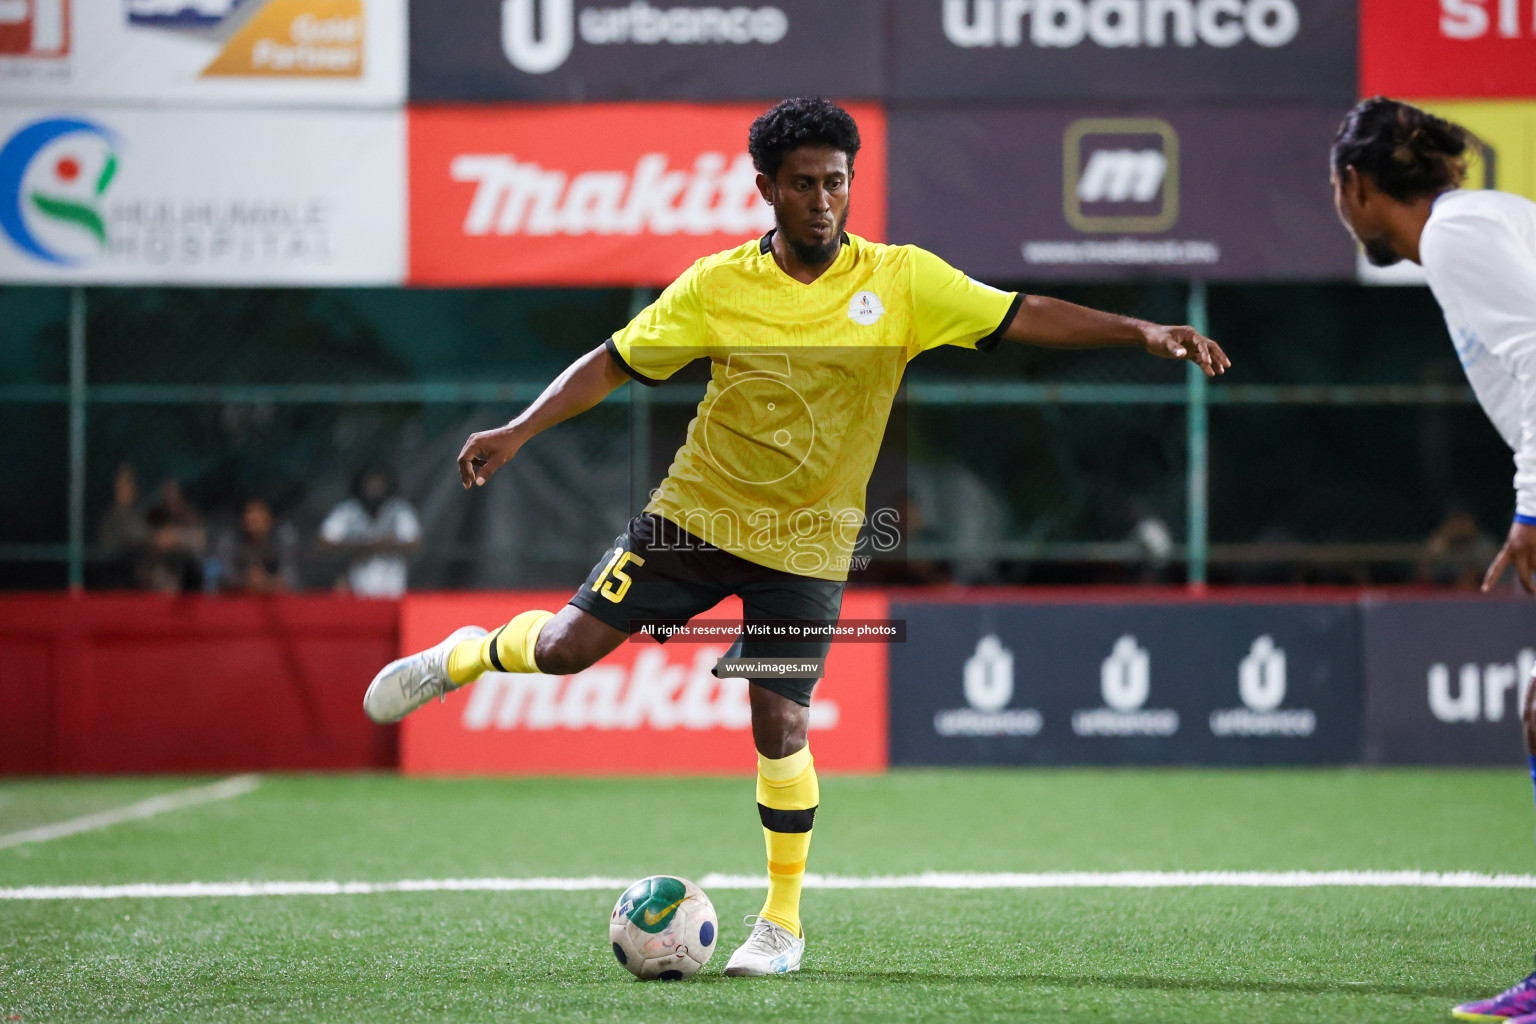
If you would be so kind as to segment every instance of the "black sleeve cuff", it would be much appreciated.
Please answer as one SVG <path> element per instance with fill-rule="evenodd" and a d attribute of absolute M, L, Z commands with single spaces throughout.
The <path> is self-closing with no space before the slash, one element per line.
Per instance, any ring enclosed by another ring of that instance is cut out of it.
<path fill-rule="evenodd" d="M 612 337 L 605 340 L 604 345 L 609 355 L 613 360 L 626 374 L 639 383 L 651 387 L 659 386 L 661 381 L 650 378 L 642 374 L 630 366 L 621 355 Z"/>
<path fill-rule="evenodd" d="M 1021 307 L 1024 300 L 1024 293 L 1016 293 L 1011 301 L 1005 314 L 998 326 L 989 334 L 978 340 L 975 347 L 978 351 L 991 352 L 998 346 L 1011 323 Z"/>

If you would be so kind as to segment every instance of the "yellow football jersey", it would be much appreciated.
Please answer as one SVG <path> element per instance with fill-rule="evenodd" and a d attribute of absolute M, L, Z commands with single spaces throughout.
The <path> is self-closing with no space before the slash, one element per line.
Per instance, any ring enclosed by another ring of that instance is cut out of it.
<path fill-rule="evenodd" d="M 846 580 L 864 513 L 865 493 L 905 366 L 918 353 L 939 345 L 994 348 L 1018 308 L 1020 297 L 974 281 L 920 247 L 875 244 L 849 234 L 833 264 L 811 285 L 794 280 L 778 266 L 769 249 L 770 236 L 697 261 L 607 344 L 609 352 L 641 383 L 655 385 L 699 357 L 712 360 L 711 380 L 667 476 L 646 508 L 716 546 L 756 564 L 821 579 Z"/>

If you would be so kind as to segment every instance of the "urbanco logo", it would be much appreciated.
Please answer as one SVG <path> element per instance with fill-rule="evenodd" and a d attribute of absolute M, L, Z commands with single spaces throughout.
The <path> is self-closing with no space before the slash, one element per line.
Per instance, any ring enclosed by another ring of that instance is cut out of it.
<path fill-rule="evenodd" d="M 751 7 L 679 6 L 660 8 L 640 0 L 621 6 L 592 6 L 576 11 L 575 0 L 502 0 L 502 47 L 511 65 L 528 74 L 547 74 L 559 68 L 569 59 L 578 30 L 582 42 L 589 45 L 619 45 L 776 44 L 784 38 L 790 28 L 787 14 L 776 6 Z"/>
<path fill-rule="evenodd" d="M 1238 695 L 1244 707 L 1213 711 L 1210 717 L 1210 729 L 1214 735 L 1244 737 L 1267 736 L 1308 737 L 1316 731 L 1316 715 L 1311 709 L 1280 709 L 1287 691 L 1287 661 L 1285 651 L 1277 646 L 1272 635 L 1265 634 L 1257 638 L 1238 668 Z"/>
<path fill-rule="evenodd" d="M 107 247 L 108 238 L 101 200 L 118 173 L 117 144 L 113 133 L 97 123 L 76 118 L 63 117 L 34 121 L 20 128 L 0 149 L 0 229 L 15 246 L 34 259 L 62 266 L 80 266 Z"/>
<path fill-rule="evenodd" d="M 1036 736 L 1042 730 L 1043 718 L 1039 711 L 1031 708 L 1008 708 L 1014 693 L 1014 655 L 995 634 L 988 634 L 979 640 L 972 656 L 965 662 L 962 672 L 963 693 L 969 707 L 937 711 L 934 717 L 934 729 L 938 735 L 948 737 Z"/>
<path fill-rule="evenodd" d="M 1462 664 L 1457 674 L 1457 688 L 1452 690 L 1450 666 L 1443 662 L 1432 664 L 1427 671 L 1428 702 L 1431 713 L 1439 720 L 1447 724 L 1502 721 L 1508 709 L 1518 718 L 1536 666 L 1536 650 L 1527 648 L 1519 651 L 1514 663 Z M 1511 690 L 1516 691 L 1513 707 L 1509 707 L 1507 699 Z"/>
<path fill-rule="evenodd" d="M 1073 732 L 1080 736 L 1171 736 L 1178 730 L 1178 713 L 1172 709 L 1145 709 L 1151 691 L 1151 654 L 1140 645 L 1134 635 L 1126 634 L 1116 640 L 1108 657 L 1101 663 L 1100 689 L 1104 707 L 1076 710 L 1072 717 Z"/>
<path fill-rule="evenodd" d="M 1025 44 L 1043 48 L 1072 48 L 1087 42 L 1105 48 L 1206 46 L 1223 49 L 1248 41 L 1267 48 L 1285 47 L 1299 36 L 1302 18 L 1294 0 L 944 0 L 942 16 L 943 32 L 950 43 L 961 48 L 1019 47 Z M 1450 4 L 1466 0 L 1444 0 Z"/>

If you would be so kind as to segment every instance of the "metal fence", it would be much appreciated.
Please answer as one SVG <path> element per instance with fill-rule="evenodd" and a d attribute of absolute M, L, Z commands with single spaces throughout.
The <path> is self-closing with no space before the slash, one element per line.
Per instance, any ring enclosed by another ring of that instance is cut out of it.
<path fill-rule="evenodd" d="M 1312 419 L 1334 409 L 1355 412 L 1395 409 L 1421 414 L 1439 408 L 1475 412 L 1475 400 L 1462 383 L 1243 384 L 1241 373 L 1211 383 L 1193 367 L 1168 367 L 1151 381 L 1046 381 L 909 374 L 904 396 L 915 421 L 970 411 L 1054 416 L 1123 414 L 1121 423 L 1155 422 L 1166 462 L 1174 445 L 1173 422 L 1182 420 L 1182 464 L 1163 471 L 1162 493 L 1170 494 L 1181 476 L 1182 522 L 1173 521 L 1167 549 L 1150 555 L 1146 541 L 1126 536 L 1039 536 L 1017 526 L 981 539 L 909 538 L 907 557 L 923 561 L 1042 565 L 1136 565 L 1153 559 L 1165 568 L 1160 578 L 1199 584 L 1231 577 L 1235 567 L 1313 567 L 1329 580 L 1331 570 L 1347 566 L 1360 581 L 1372 579 L 1370 567 L 1397 566 L 1385 578 L 1403 579 L 1425 548 L 1421 537 L 1220 536 L 1212 541 L 1212 476 L 1213 414 L 1289 410 Z M 90 493 L 111 469 L 92 460 L 115 457 L 92 438 L 124 416 L 138 417 L 115 431 L 155 445 L 176 445 L 176 428 L 144 429 L 145 418 L 194 409 L 237 418 L 243 408 L 269 418 L 296 417 L 290 436 L 305 435 L 304 410 L 342 418 L 372 417 L 413 426 L 377 428 L 376 441 L 393 447 L 404 432 L 462 438 L 463 424 L 493 422 L 537 396 L 551 375 L 526 373 L 523 379 L 351 380 L 340 370 L 331 381 L 231 382 L 224 380 L 131 381 L 93 377 L 93 305 L 102 294 L 74 288 L 68 292 L 65 380 L 0 382 L 0 408 L 62 414 L 67 441 L 62 452 L 52 437 L 35 438 L 67 472 L 54 477 L 63 503 L 65 528 L 56 540 L 0 534 L 0 564 L 63 565 L 69 586 L 84 586 L 92 557 Z M 592 530 L 547 531 L 533 543 L 547 572 L 497 577 L 447 570 L 427 577 L 439 585 L 527 584 L 556 579 L 591 560 L 596 539 L 640 504 L 655 478 L 658 420 L 682 416 L 699 401 L 698 387 L 670 383 L 657 388 L 625 387 L 604 404 L 615 408 L 594 433 L 601 455 L 566 453 L 569 471 L 605 485 L 628 475 L 627 493 L 612 496 Z M 443 541 L 421 557 L 473 566 L 499 555 L 496 528 Z M 1209 332 L 1208 289 L 1198 282 L 1183 288 L 1186 321 Z M 1328 488 L 1342 509 L 1350 505 L 1349 480 L 1291 480 L 1291 488 Z M 314 479 L 327 458 L 325 442 L 315 442 L 312 461 L 292 475 Z M 1503 513 L 1485 497 L 1474 500 L 1481 521 L 1492 524 Z M 628 299 L 632 312 L 649 298 L 638 291 Z M 424 447 L 394 455 L 415 463 Z M 445 441 L 436 442 L 432 459 L 446 459 Z M 432 473 L 439 484 L 447 468 L 438 464 Z M 220 376 L 194 367 L 187 376 Z"/>

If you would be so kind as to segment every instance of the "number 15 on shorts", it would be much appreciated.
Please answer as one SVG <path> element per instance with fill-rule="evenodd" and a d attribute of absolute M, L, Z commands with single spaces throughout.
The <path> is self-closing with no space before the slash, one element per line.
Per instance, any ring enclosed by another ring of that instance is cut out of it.
<path fill-rule="evenodd" d="M 644 559 L 630 551 L 616 550 L 591 588 L 614 603 L 622 602 L 632 583 L 631 577 L 624 572 L 625 567 L 631 564 L 638 566 L 644 566 Z"/>

